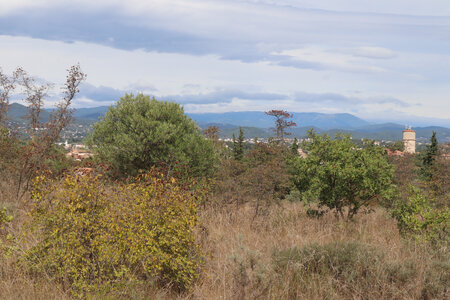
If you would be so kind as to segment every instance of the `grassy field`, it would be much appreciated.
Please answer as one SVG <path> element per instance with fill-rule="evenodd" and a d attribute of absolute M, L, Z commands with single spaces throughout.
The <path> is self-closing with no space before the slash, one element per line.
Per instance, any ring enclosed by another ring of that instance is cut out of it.
<path fill-rule="evenodd" d="M 205 253 L 205 262 L 199 279 L 190 290 L 182 294 L 173 294 L 169 288 L 152 289 L 144 286 L 126 285 L 122 290 L 100 295 L 92 295 L 93 298 L 164 299 L 392 299 L 444 299 L 448 297 L 450 277 L 450 265 L 446 249 L 432 249 L 425 245 L 408 242 L 400 237 L 395 222 L 383 209 L 377 208 L 373 213 L 356 215 L 354 222 L 340 222 L 331 214 L 319 219 L 308 218 L 305 210 L 300 203 L 283 202 L 280 206 L 275 206 L 265 214 L 252 220 L 253 211 L 250 206 L 217 210 L 210 208 L 200 211 L 201 225 L 196 233 Z M 0 299 L 70 299 L 67 292 L 44 276 L 34 276 L 18 266 L 14 256 L 2 259 L 0 265 Z M 18 231 L 24 220 L 24 207 L 15 207 L 10 204 L 16 215 L 13 226 Z M 33 241 L 29 236 L 19 244 L 25 248 Z"/>

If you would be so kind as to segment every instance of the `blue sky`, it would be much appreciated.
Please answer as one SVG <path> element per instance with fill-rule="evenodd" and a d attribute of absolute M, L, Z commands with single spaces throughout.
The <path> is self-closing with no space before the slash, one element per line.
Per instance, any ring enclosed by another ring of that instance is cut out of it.
<path fill-rule="evenodd" d="M 301 112 L 313 111 L 330 113 L 347 112 L 371 120 L 389 120 L 413 124 L 416 119 L 448 119 L 434 122 L 450 125 L 450 2 L 446 0 L 380 0 L 376 1 L 338 0 L 140 0 L 117 1 L 91 0 L 0 0 L 0 67 L 7 73 L 19 65 L 34 75 L 57 84 L 65 80 L 65 70 L 71 65 L 79 62 L 88 76 L 75 105 L 79 107 L 110 105 L 126 92 L 141 92 L 181 103 L 187 112 L 215 112 L 278 109 Z"/>

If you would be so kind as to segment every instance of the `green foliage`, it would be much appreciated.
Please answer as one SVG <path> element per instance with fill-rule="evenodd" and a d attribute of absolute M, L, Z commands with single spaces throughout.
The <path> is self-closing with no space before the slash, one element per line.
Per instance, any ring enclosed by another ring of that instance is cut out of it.
<path fill-rule="evenodd" d="M 234 137 L 233 142 L 233 153 L 234 159 L 240 161 L 243 159 L 244 155 L 244 136 L 242 127 L 239 127 L 239 135 L 237 141 Z"/>
<path fill-rule="evenodd" d="M 394 144 L 389 144 L 388 147 L 391 151 L 396 151 L 396 150 L 400 151 L 404 151 L 404 144 L 402 140 L 399 140 L 393 143 Z"/>
<path fill-rule="evenodd" d="M 18 140 L 15 138 L 10 136 L 10 130 L 0 125 L 0 175 L 2 171 L 3 171 L 18 158 L 19 147 Z"/>
<path fill-rule="evenodd" d="M 286 166 L 286 158 L 288 154 L 288 150 L 284 144 L 274 143 L 257 143 L 246 157 L 246 169 L 241 175 L 241 183 L 244 188 L 243 194 L 250 198 L 255 198 L 255 216 L 259 214 L 260 208 L 266 208 L 272 204 L 277 202 L 285 197 L 289 193 L 290 187 L 289 177 Z"/>
<path fill-rule="evenodd" d="M 26 253 L 26 260 L 34 271 L 40 273 L 44 272 L 71 290 L 74 295 L 84 297 L 91 292 L 117 288 L 122 284 L 137 284 L 141 283 L 167 285 L 177 290 L 184 290 L 197 278 L 201 261 L 200 251 L 195 241 L 193 230 L 198 222 L 196 206 L 200 196 L 191 190 L 180 188 L 174 179 L 167 179 L 158 174 L 140 175 L 134 183 L 125 184 L 115 183 L 113 187 L 106 186 L 99 178 L 67 176 L 60 181 L 52 181 L 42 177 L 36 177 L 33 193 L 32 227 L 38 240 L 37 244 Z"/>
<path fill-rule="evenodd" d="M 429 180 L 433 176 L 433 172 L 432 168 L 435 163 L 436 157 L 438 153 L 438 143 L 436 137 L 436 133 L 434 130 L 430 139 L 431 143 L 430 145 L 427 145 L 426 150 L 422 158 L 422 163 L 421 172 L 425 179 Z"/>
<path fill-rule="evenodd" d="M 299 147 L 297 138 L 294 138 L 294 140 L 291 146 L 291 151 L 293 155 L 298 155 L 298 151 Z"/>
<path fill-rule="evenodd" d="M 441 243 L 448 244 L 450 241 L 449 235 L 450 219 L 450 209 L 446 207 L 439 209 L 434 206 L 434 201 L 426 198 L 420 190 L 414 187 L 411 187 L 411 195 L 407 201 L 398 201 L 394 210 L 393 211 L 393 217 L 397 220 L 399 229 L 402 234 L 406 236 L 410 236 L 420 241 L 427 241 L 440 244 Z"/>
<path fill-rule="evenodd" d="M 304 143 L 301 149 L 306 149 L 309 155 L 305 158 L 297 157 L 292 158 L 291 169 L 294 184 L 306 200 L 313 199 L 318 199 L 320 207 L 324 206 L 335 211 L 337 216 L 348 219 L 352 218 L 361 207 L 369 205 L 372 201 L 381 199 L 387 196 L 390 189 L 393 173 L 393 168 L 386 159 L 382 148 L 377 147 L 372 143 L 368 143 L 363 149 L 357 149 L 348 136 L 337 136 L 334 140 L 325 135 L 318 135 L 311 131 L 309 135 L 310 142 Z"/>
<path fill-rule="evenodd" d="M 5 230 L 5 226 L 13 220 L 13 216 L 9 215 L 6 208 L 4 208 L 6 207 L 0 208 L 0 255 L 6 254 L 4 255 L 6 255 L 10 254 L 12 249 L 9 244 L 10 244 L 10 242 L 13 238 L 13 236 Z"/>
<path fill-rule="evenodd" d="M 223 159 L 215 184 L 215 204 L 221 205 L 236 204 L 250 203 L 254 206 L 255 217 L 266 210 L 272 204 L 277 203 L 289 193 L 290 187 L 289 175 L 286 166 L 289 149 L 284 144 L 272 142 L 274 143 L 256 143 L 253 148 L 246 153 L 242 161 L 231 159 Z"/>
<path fill-rule="evenodd" d="M 141 170 L 149 170 L 154 166 L 164 165 L 170 170 L 175 164 L 188 166 L 189 175 L 199 177 L 210 175 L 214 170 L 216 158 L 212 141 L 204 138 L 200 130 L 191 119 L 186 116 L 180 104 L 159 101 L 140 94 L 135 97 L 128 94 L 121 98 L 115 107 L 111 107 L 102 120 L 94 125 L 93 133 L 88 139 L 100 161 L 111 163 L 122 175 L 136 175 Z"/>

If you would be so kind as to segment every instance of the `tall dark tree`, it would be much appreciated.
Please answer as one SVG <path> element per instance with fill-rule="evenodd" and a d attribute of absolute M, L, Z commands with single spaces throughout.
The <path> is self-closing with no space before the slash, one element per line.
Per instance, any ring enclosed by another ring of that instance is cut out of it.
<path fill-rule="evenodd" d="M 240 161 L 243 159 L 244 153 L 244 136 L 243 132 L 242 127 L 239 127 L 239 135 L 237 141 L 233 132 L 233 153 L 234 159 Z"/>
<path fill-rule="evenodd" d="M 272 110 L 265 112 L 266 113 L 264 114 L 275 117 L 275 126 L 274 131 L 276 134 L 277 139 L 283 142 L 285 141 L 284 139 L 286 135 L 290 135 L 291 133 L 285 130 L 289 128 L 298 125 L 294 122 L 289 120 L 293 117 L 293 115 L 283 110 Z"/>
<path fill-rule="evenodd" d="M 291 150 L 293 155 L 298 155 L 298 151 L 299 147 L 297 138 L 294 138 L 293 144 L 291 146 Z"/>
<path fill-rule="evenodd" d="M 431 143 L 431 145 L 427 145 L 426 151 L 422 159 L 422 174 L 429 180 L 432 176 L 432 167 L 434 164 L 438 151 L 438 142 L 436 137 L 436 133 L 434 130 L 430 139 Z"/>

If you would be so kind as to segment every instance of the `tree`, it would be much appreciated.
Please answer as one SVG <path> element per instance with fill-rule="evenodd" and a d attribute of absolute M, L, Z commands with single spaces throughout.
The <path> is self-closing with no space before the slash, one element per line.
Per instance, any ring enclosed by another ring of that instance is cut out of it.
<path fill-rule="evenodd" d="M 357 149 L 348 135 L 338 135 L 334 140 L 325 135 L 317 135 L 312 130 L 309 134 L 310 142 L 306 142 L 301 146 L 309 153 L 306 158 L 294 157 L 292 169 L 294 184 L 302 194 L 304 198 L 317 199 L 320 207 L 326 206 L 329 210 L 334 210 L 337 216 L 348 220 L 352 218 L 362 206 L 367 206 L 370 202 L 384 197 L 390 189 L 393 173 L 393 167 L 389 164 L 382 148 L 375 146 L 373 142 L 369 143 L 362 149 Z"/>
<path fill-rule="evenodd" d="M 291 146 L 291 151 L 293 155 L 298 155 L 298 151 L 299 147 L 297 138 L 294 138 L 293 144 Z"/>
<path fill-rule="evenodd" d="M 404 145 L 403 141 L 399 140 L 394 143 L 389 145 L 388 148 L 389 149 L 392 151 L 402 151 L 403 153 L 404 149 Z"/>
<path fill-rule="evenodd" d="M 68 71 L 63 91 L 62 99 L 56 104 L 56 109 L 51 112 L 49 121 L 45 123 L 41 123 L 40 116 L 45 99 L 51 86 L 49 83 L 39 84 L 35 79 L 27 74 L 22 68 L 17 68 L 10 77 L 0 71 L 0 126 L 6 126 L 6 119 L 9 102 L 9 98 L 12 91 L 18 96 L 24 96 L 23 100 L 28 104 L 28 109 L 27 118 L 29 121 L 28 132 L 31 138 L 30 140 L 24 143 L 20 150 L 20 161 L 16 162 L 19 175 L 17 190 L 17 197 L 24 185 L 25 187 L 24 192 L 28 187 L 31 180 L 37 173 L 49 168 L 48 159 L 52 157 L 55 151 L 55 144 L 58 140 L 62 131 L 70 124 L 72 117 L 72 110 L 70 107 L 76 95 L 79 91 L 78 87 L 86 78 L 79 65 L 73 65 Z M 42 129 L 37 132 L 37 128 Z"/>
<path fill-rule="evenodd" d="M 425 154 L 424 155 L 422 159 L 422 166 L 421 171 L 425 178 L 429 179 L 433 176 L 432 167 L 434 165 L 438 151 L 438 142 L 436 137 L 436 133 L 434 130 L 430 139 L 431 143 L 431 145 L 427 145 Z"/>
<path fill-rule="evenodd" d="M 218 142 L 219 138 L 219 134 L 220 130 L 217 126 L 210 126 L 204 130 L 203 131 L 203 135 L 207 138 L 211 140 L 215 143 Z"/>
<path fill-rule="evenodd" d="M 284 142 L 284 138 L 286 135 L 290 135 L 292 133 L 286 132 L 286 129 L 290 127 L 297 126 L 296 122 L 291 121 L 287 121 L 294 116 L 286 111 L 282 110 L 271 110 L 266 112 L 264 114 L 275 117 L 275 125 L 274 132 L 276 133 L 276 137 L 281 141 Z"/>
<path fill-rule="evenodd" d="M 239 127 L 239 135 L 237 141 L 236 139 L 233 132 L 233 153 L 234 159 L 240 161 L 243 159 L 244 153 L 244 136 L 243 132 L 242 127 Z"/>
<path fill-rule="evenodd" d="M 202 136 L 201 131 L 193 121 L 185 115 L 182 107 L 178 104 L 170 102 L 158 101 L 154 98 L 140 94 L 136 96 L 127 93 L 115 106 L 110 107 L 102 120 L 94 125 L 93 131 L 87 142 L 92 145 L 99 160 L 111 163 L 121 175 L 136 175 L 141 170 L 149 170 L 154 166 L 166 168 L 169 175 L 177 167 L 187 167 L 183 175 L 201 177 L 211 175 L 215 166 L 216 156 L 212 142 Z"/>

